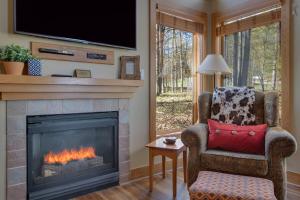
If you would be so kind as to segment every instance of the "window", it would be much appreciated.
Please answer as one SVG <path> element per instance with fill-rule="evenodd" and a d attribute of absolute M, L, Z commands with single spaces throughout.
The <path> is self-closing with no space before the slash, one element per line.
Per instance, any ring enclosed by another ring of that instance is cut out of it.
<path fill-rule="evenodd" d="M 281 73 L 280 50 L 280 24 L 278 23 L 268 25 L 250 29 L 246 31 L 233 33 L 224 37 L 224 45 L 223 54 L 228 64 L 232 71 L 232 75 L 230 77 L 226 77 L 225 81 L 225 85 L 244 86 L 251 86 L 258 90 L 264 91 L 280 91 L 281 85 Z"/>
<path fill-rule="evenodd" d="M 224 86 L 248 86 L 253 87 L 257 90 L 265 92 L 272 91 L 278 92 L 280 99 L 280 106 L 281 104 L 281 96 L 282 92 L 281 88 L 282 84 L 281 73 L 281 50 L 280 46 L 281 42 L 280 29 L 280 22 L 274 22 L 266 25 L 254 27 L 243 31 L 225 34 L 223 38 L 223 54 L 228 64 L 232 71 L 232 75 L 226 75 L 224 79 Z M 280 115 L 281 117 L 281 108 L 280 110 Z"/>
<path fill-rule="evenodd" d="M 193 33 L 184 31 L 163 25 L 157 25 L 158 29 L 157 40 L 157 56 L 156 75 L 157 79 L 156 98 L 156 130 L 157 134 L 161 134 L 180 131 L 192 124 L 193 122 L 193 60 L 194 53 L 193 52 Z"/>
<path fill-rule="evenodd" d="M 198 87 L 199 78 L 197 74 L 196 67 L 198 65 L 203 53 L 202 46 L 203 37 L 202 36 L 204 25 L 192 19 L 201 19 L 194 16 L 189 19 L 185 17 L 180 17 L 173 13 L 166 13 L 164 8 L 164 12 L 156 11 L 155 47 L 155 71 L 150 72 L 156 84 L 151 84 L 152 91 L 151 94 L 150 114 L 151 128 L 155 133 L 155 137 L 163 135 L 177 133 L 197 121 L 197 97 L 199 94 L 199 85 Z M 208 16 L 203 14 L 203 21 Z"/>

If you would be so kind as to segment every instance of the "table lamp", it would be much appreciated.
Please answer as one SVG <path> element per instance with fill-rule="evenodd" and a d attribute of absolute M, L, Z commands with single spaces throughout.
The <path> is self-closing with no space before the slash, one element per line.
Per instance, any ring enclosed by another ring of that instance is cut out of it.
<path fill-rule="evenodd" d="M 218 74 L 230 74 L 231 72 L 225 60 L 222 55 L 218 54 L 211 54 L 207 55 L 203 62 L 199 65 L 198 70 L 199 73 L 201 74 L 214 75 L 214 88 L 216 85 L 216 79 L 215 75 Z"/>

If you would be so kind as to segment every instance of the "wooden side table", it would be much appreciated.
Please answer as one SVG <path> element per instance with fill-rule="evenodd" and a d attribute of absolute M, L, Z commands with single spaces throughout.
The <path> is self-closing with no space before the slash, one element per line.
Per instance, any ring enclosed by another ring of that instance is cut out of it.
<path fill-rule="evenodd" d="M 154 161 L 154 157 L 158 155 L 162 155 L 162 175 L 164 179 L 165 177 L 165 157 L 168 157 L 172 159 L 172 166 L 173 172 L 172 170 L 173 176 L 172 174 L 173 190 L 173 198 L 175 198 L 177 193 L 177 159 L 181 152 L 183 152 L 183 163 L 184 177 L 184 181 L 186 184 L 187 174 L 187 149 L 182 142 L 181 139 L 177 139 L 175 144 L 173 145 L 168 145 L 163 142 L 165 138 L 160 138 L 151 143 L 147 144 L 146 147 L 149 148 L 149 188 L 150 192 L 152 191 L 153 187 L 153 177 Z"/>

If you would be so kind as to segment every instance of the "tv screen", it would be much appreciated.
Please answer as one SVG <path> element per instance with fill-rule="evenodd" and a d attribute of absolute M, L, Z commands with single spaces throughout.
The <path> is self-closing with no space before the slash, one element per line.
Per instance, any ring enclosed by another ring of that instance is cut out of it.
<path fill-rule="evenodd" d="M 97 44 L 101 45 L 132 49 L 136 49 L 136 0 L 72 0 L 14 0 L 14 29 L 16 33 L 38 36 L 56 39 L 74 41 L 84 43 Z"/>

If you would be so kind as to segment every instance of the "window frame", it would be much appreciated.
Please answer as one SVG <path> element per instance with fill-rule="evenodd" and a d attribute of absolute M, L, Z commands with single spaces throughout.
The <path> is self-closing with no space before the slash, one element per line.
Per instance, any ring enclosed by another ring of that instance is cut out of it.
<path fill-rule="evenodd" d="M 212 14 L 212 52 L 222 54 L 223 50 L 224 42 L 224 35 L 218 33 L 219 27 L 223 25 L 225 21 L 247 15 L 250 15 L 258 10 L 260 10 L 274 7 L 275 6 L 281 6 L 280 13 L 280 18 L 275 20 L 281 22 L 281 57 L 282 67 L 281 74 L 282 82 L 281 86 L 282 96 L 282 108 L 285 108 L 281 110 L 282 116 L 281 126 L 285 129 L 289 131 L 291 130 L 291 117 L 292 85 L 291 80 L 292 76 L 291 73 L 292 69 L 291 62 L 291 0 L 252 0 L 237 6 L 229 9 L 225 11 Z M 220 77 L 219 85 L 222 85 L 222 78 Z"/>
<path fill-rule="evenodd" d="M 149 97 L 150 98 L 149 105 L 149 142 L 153 141 L 157 138 L 156 127 L 156 33 L 157 15 L 157 11 L 167 13 L 171 15 L 192 21 L 196 22 L 202 25 L 202 34 L 198 33 L 194 34 L 194 55 L 200 55 L 198 56 L 194 56 L 194 65 L 195 67 L 199 65 L 201 60 L 206 56 L 207 29 L 208 19 L 208 13 L 200 12 L 177 5 L 175 3 L 171 5 L 165 5 L 162 0 L 149 0 L 150 6 L 150 62 L 149 73 L 150 79 L 149 92 L 150 90 Z M 194 88 L 193 89 L 194 93 L 193 98 L 193 122 L 196 122 L 198 118 L 197 105 L 197 98 L 201 91 L 200 82 L 200 78 L 199 74 L 195 72 L 193 75 Z M 202 46 L 200 46 L 200 40 L 202 40 Z M 201 48 L 201 54 L 199 53 Z"/>

